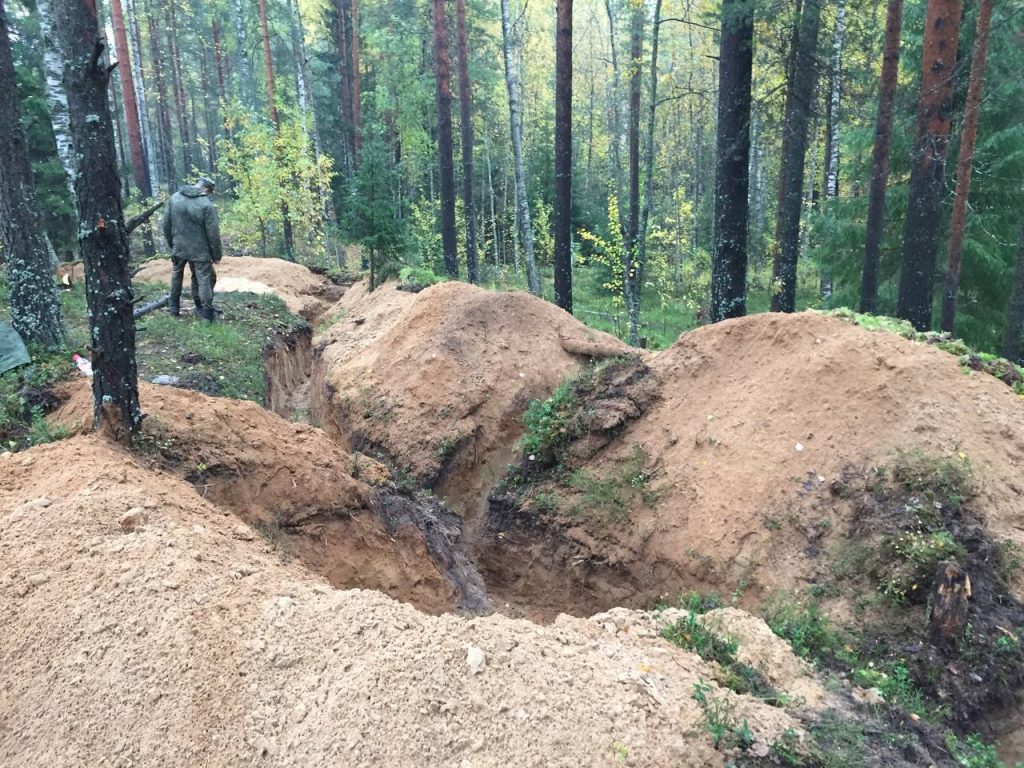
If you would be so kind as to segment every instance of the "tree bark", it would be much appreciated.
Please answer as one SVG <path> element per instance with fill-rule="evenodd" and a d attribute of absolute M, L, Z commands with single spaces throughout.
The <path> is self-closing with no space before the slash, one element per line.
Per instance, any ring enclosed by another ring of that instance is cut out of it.
<path fill-rule="evenodd" d="M 746 287 L 751 95 L 753 52 L 753 17 L 751 4 L 746 0 L 723 0 L 719 64 L 719 86 L 714 218 L 714 251 L 712 273 L 710 320 L 714 322 L 746 315 Z"/>
<path fill-rule="evenodd" d="M 354 161 L 358 166 L 359 152 L 361 148 L 362 129 L 361 90 L 361 65 L 360 60 L 361 52 L 360 29 L 359 0 L 351 0 L 351 22 L 352 26 L 351 37 L 352 66 L 351 73 L 352 105 L 352 113 L 353 155 Z"/>
<path fill-rule="evenodd" d="M 959 30 L 962 13 L 962 0 L 929 0 L 925 31 L 917 131 L 913 156 L 898 297 L 897 316 L 910 321 L 918 330 L 927 330 L 931 325 L 935 275 L 946 155 L 948 147 L 953 107 L 953 73 L 956 62 Z"/>
<path fill-rule="evenodd" d="M 931 602 L 929 622 L 929 633 L 932 643 L 941 647 L 950 648 L 955 647 L 968 618 L 969 602 L 971 595 L 971 584 L 969 576 L 956 561 L 945 561 L 938 565 Z"/>
<path fill-rule="evenodd" d="M 1022 227 L 1019 240 L 1018 259 L 1013 290 L 1008 310 L 1007 325 L 1003 341 L 1002 353 L 1005 358 L 1019 365 L 1024 365 L 1024 227 Z"/>
<path fill-rule="evenodd" d="M 509 4 L 509 0 L 501 0 L 503 43 L 503 53 L 510 114 L 510 132 L 513 151 L 514 173 L 514 189 L 517 226 L 513 233 L 522 232 L 528 289 L 533 295 L 540 295 L 541 289 L 534 253 L 533 233 L 526 184 L 523 155 L 521 104 L 519 87 L 513 61 L 513 43 Z M 514 256 L 518 262 L 518 247 L 514 246 Z"/>
<path fill-rule="evenodd" d="M 638 259 L 639 237 L 640 179 L 640 122 L 642 79 L 643 33 L 646 13 L 645 3 L 633 4 L 631 17 L 630 40 L 630 63 L 628 141 L 628 174 L 629 210 L 624 244 L 623 285 L 628 322 L 628 343 L 635 346 L 639 343 L 639 324 L 641 291 L 640 280 L 641 267 Z"/>
<path fill-rule="evenodd" d="M 63 65 L 57 52 L 52 0 L 37 0 L 37 8 L 40 18 L 44 49 L 42 53 L 47 102 L 58 155 L 65 173 L 65 178 L 72 203 L 77 206 L 74 190 L 74 180 L 77 175 L 78 164 L 71 137 L 67 98 L 62 81 Z"/>
<path fill-rule="evenodd" d="M 865 313 L 876 313 L 880 262 L 880 255 L 885 213 L 885 202 L 892 134 L 893 108 L 898 77 L 903 0 L 889 0 L 888 5 L 882 70 L 880 80 L 878 110 L 872 159 L 872 168 L 866 229 L 866 239 L 859 311 Z"/>
<path fill-rule="evenodd" d="M 957 169 L 955 193 L 940 326 L 942 330 L 953 334 L 955 322 L 964 239 L 967 207 L 970 189 L 972 165 L 982 98 L 991 22 L 994 0 L 980 0 L 968 90 L 965 106 Z"/>
<path fill-rule="evenodd" d="M 573 310 L 571 236 L 572 206 L 572 38 L 572 0 L 556 0 L 556 59 L 554 161 L 555 166 L 553 231 L 554 245 L 554 284 L 555 304 L 571 314 Z"/>
<path fill-rule="evenodd" d="M 8 85 L 0 89 L 0 247 L 10 293 L 10 310 L 12 326 L 25 341 L 50 346 L 58 344 L 63 338 L 60 305 L 54 283 L 53 274 L 25 137 L 20 122 L 20 108 L 17 91 L 14 87 L 15 71 L 9 37 L 4 0 L 0 0 L 0 81 Z"/>
<path fill-rule="evenodd" d="M 457 278 L 459 271 L 455 215 L 455 193 L 451 107 L 450 66 L 446 21 L 445 0 L 433 0 L 434 61 L 438 122 L 437 141 L 438 145 L 441 209 L 441 231 L 445 273 L 452 278 Z"/>
<path fill-rule="evenodd" d="M 111 68 L 104 60 L 105 45 L 93 0 L 53 0 L 55 41 L 64 66 L 63 81 L 67 92 L 71 132 L 80 161 L 80 172 L 74 181 L 78 202 L 80 250 L 85 267 L 86 291 L 90 314 L 94 407 L 94 426 L 128 444 L 143 419 L 139 405 L 135 351 L 135 331 L 132 313 L 134 296 L 128 266 L 128 238 L 123 217 L 107 89 Z"/>
<path fill-rule="evenodd" d="M 647 234 L 650 215 L 653 205 L 653 185 L 655 152 L 654 147 L 657 101 L 659 36 L 661 19 L 662 0 L 656 0 L 652 28 L 652 40 L 649 85 L 649 100 L 647 116 L 647 127 L 644 139 L 643 157 L 644 161 L 644 193 L 640 216 L 638 243 L 639 282 L 642 287 L 647 263 Z"/>
<path fill-rule="evenodd" d="M 340 89 L 339 102 L 341 110 L 341 120 L 342 132 L 344 139 L 342 143 L 343 155 L 342 167 L 347 171 L 351 171 L 355 163 L 354 155 L 355 153 L 352 128 L 353 124 L 352 83 L 348 41 L 348 12 L 345 0 L 335 0 L 337 45 L 338 49 L 340 70 Z"/>
<path fill-rule="evenodd" d="M 794 312 L 796 302 L 797 265 L 800 248 L 800 224 L 802 209 L 805 161 L 816 71 L 816 56 L 823 0 L 805 0 L 801 15 L 792 80 L 791 99 L 787 100 L 784 128 L 787 140 L 780 169 L 782 197 L 779 251 L 773 267 L 773 274 L 776 290 L 772 297 L 772 311 Z"/>
<path fill-rule="evenodd" d="M 840 136 L 839 130 L 842 99 L 842 52 L 845 34 L 845 0 L 837 0 L 837 4 L 830 77 L 829 98 L 827 114 L 824 191 L 824 198 L 833 200 L 839 196 Z"/>
<path fill-rule="evenodd" d="M 149 185 L 147 191 L 148 197 L 153 197 L 159 187 L 160 180 L 155 156 L 156 152 L 153 141 L 148 105 L 139 26 L 133 0 L 125 0 L 124 7 L 128 25 L 128 40 L 132 70 L 142 138 L 143 151 L 146 158 Z"/>
<path fill-rule="evenodd" d="M 276 134 L 280 131 L 279 116 L 276 105 L 274 70 L 271 52 L 266 0 L 258 0 L 261 32 L 263 46 L 269 114 Z M 292 225 L 287 202 L 282 200 L 280 206 L 282 218 L 282 225 L 284 256 L 289 261 L 294 261 L 294 243 Z"/>
<path fill-rule="evenodd" d="M 111 0 L 111 8 L 115 45 L 128 140 L 130 151 L 134 183 L 142 198 L 152 197 L 152 192 L 148 176 L 147 162 L 142 142 L 140 118 L 136 98 L 136 91 L 129 51 L 124 15 L 121 0 Z"/>
<path fill-rule="evenodd" d="M 157 118 L 160 155 L 164 166 L 169 192 L 173 190 L 174 185 L 182 179 L 177 174 L 173 148 L 173 143 L 168 95 L 166 84 L 162 74 L 165 64 L 159 42 L 154 11 L 151 6 L 148 13 L 148 24 L 154 80 L 157 88 Z"/>
<path fill-rule="evenodd" d="M 460 121 L 463 168 L 463 195 L 467 232 L 466 250 L 468 281 L 476 285 L 479 281 L 478 254 L 476 232 L 476 218 L 473 191 L 473 140 L 471 84 L 469 74 L 469 58 L 465 0 L 456 0 L 456 17 L 459 78 Z"/>
<path fill-rule="evenodd" d="M 248 49 L 245 13 L 245 8 L 250 7 L 248 3 L 243 4 L 242 0 L 232 0 L 232 16 L 234 22 L 239 75 L 238 90 L 244 104 L 254 104 L 257 90 L 253 68 Z"/>
<path fill-rule="evenodd" d="M 194 159 L 192 153 L 192 140 L 189 127 L 189 121 L 177 39 L 177 19 L 175 11 L 175 0 L 171 0 L 166 7 L 168 51 L 170 64 L 171 82 L 174 93 L 179 137 L 181 144 L 181 149 L 183 168 L 183 177 L 190 173 L 194 164 Z"/>
<path fill-rule="evenodd" d="M 622 213 L 629 208 L 621 205 L 626 197 L 620 145 L 622 132 L 620 96 L 621 90 L 621 71 L 618 60 L 618 49 L 615 28 L 615 11 L 613 6 L 614 0 L 605 0 L 605 8 L 609 26 L 609 44 L 612 68 L 611 91 L 609 95 L 609 135 L 613 178 L 616 196 L 620 204 L 619 222 L 609 222 L 609 226 L 618 226 L 623 241 L 627 242 L 629 238 L 627 218 Z"/>

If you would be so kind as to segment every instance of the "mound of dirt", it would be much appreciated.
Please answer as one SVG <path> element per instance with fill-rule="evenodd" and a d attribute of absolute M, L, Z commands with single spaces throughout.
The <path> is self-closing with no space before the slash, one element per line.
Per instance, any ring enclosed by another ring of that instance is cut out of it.
<path fill-rule="evenodd" d="M 502 471 L 522 430 L 521 416 L 532 399 L 547 397 L 568 374 L 590 361 L 624 353 L 627 348 L 615 338 L 590 329 L 554 305 L 523 292 L 494 293 L 459 282 L 438 284 L 413 295 L 388 284 L 368 295 L 364 284 L 354 286 L 338 304 L 334 324 L 315 339 L 311 406 L 316 422 L 354 449 L 380 451 L 422 485 L 434 488 L 470 520 Z"/>
<path fill-rule="evenodd" d="M 325 277 L 315 274 L 303 265 L 276 258 L 262 258 L 247 256 L 226 256 L 216 267 L 217 275 L 216 292 L 245 292 L 257 294 L 271 293 L 279 297 L 292 313 L 310 321 L 314 320 L 326 309 L 340 298 L 344 290 Z M 146 263 L 134 277 L 135 281 L 167 284 L 170 279 L 170 264 L 168 259 L 158 259 Z"/>
<path fill-rule="evenodd" d="M 499 595 L 514 600 L 529 596 L 536 607 L 546 588 L 552 613 L 571 603 L 586 611 L 622 603 L 634 605 L 684 589 L 742 593 L 749 606 L 777 589 L 793 589 L 817 580 L 830 549 L 849 528 L 854 507 L 831 490 L 846 466 L 870 467 L 889 463 L 897 450 L 920 450 L 940 456 L 968 456 L 981 490 L 976 504 L 993 539 L 1024 543 L 1024 404 L 1006 385 L 989 376 L 962 370 L 955 357 L 937 349 L 818 314 L 764 314 L 721 323 L 683 335 L 673 347 L 653 358 L 641 375 L 621 378 L 619 390 L 588 400 L 588 432 L 565 451 L 570 472 L 507 498 L 497 498 L 490 511 L 488 542 L 482 560 Z M 601 413 L 613 411 L 614 436 L 594 442 L 602 434 Z M 616 402 L 633 408 L 626 419 Z M 630 397 L 642 385 L 643 397 Z M 552 564 L 546 576 L 538 566 Z"/>
<path fill-rule="evenodd" d="M 287 422 L 252 402 L 210 397 L 178 388 L 140 384 L 142 404 L 147 415 L 141 446 L 154 465 L 189 482 L 202 496 L 227 509 L 256 530 L 245 533 L 250 538 L 260 533 L 287 557 L 296 557 L 336 586 L 378 589 L 433 613 L 460 607 L 475 610 L 488 608 L 481 580 L 467 558 L 457 549 L 462 527 L 454 515 L 430 496 L 404 497 L 389 486 L 387 470 L 371 458 L 350 454 L 312 426 Z M 52 422 L 82 431 L 92 428 L 92 390 L 85 381 L 69 385 L 63 393 L 67 400 L 50 418 Z"/>
<path fill-rule="evenodd" d="M 372 591 L 336 591 L 263 544 L 239 535 L 238 525 L 181 479 L 152 470 L 93 436 L 81 436 L 3 458 L 0 482 L 0 756 L 4 766 L 229 765 L 309 766 L 338 760 L 355 765 L 575 766 L 580 765 L 723 766 L 726 756 L 712 749 L 701 706 L 693 695 L 695 683 L 713 677 L 711 665 L 660 640 L 606 632 L 601 623 L 566 617 L 546 628 L 496 615 L 469 620 L 450 615 L 431 617 Z M 705 683 L 706 707 L 717 701 L 755 753 L 767 754 L 769 744 L 802 734 L 800 724 L 786 711 Z"/>

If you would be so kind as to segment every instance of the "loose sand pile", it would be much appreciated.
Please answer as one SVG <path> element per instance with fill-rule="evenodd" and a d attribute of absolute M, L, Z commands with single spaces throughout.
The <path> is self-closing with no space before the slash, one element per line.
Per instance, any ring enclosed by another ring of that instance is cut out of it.
<path fill-rule="evenodd" d="M 337 321 L 315 339 L 311 404 L 314 417 L 331 434 L 354 448 L 382 451 L 423 484 L 435 488 L 468 518 L 502 471 L 522 430 L 521 416 L 532 399 L 547 397 L 567 375 L 587 362 L 622 353 L 627 348 L 615 338 L 590 329 L 550 303 L 522 292 L 495 293 L 462 283 L 452 282 L 430 287 L 417 294 L 402 292 L 390 283 L 367 295 L 364 283 L 351 288 L 331 316 Z"/>
<path fill-rule="evenodd" d="M 659 640 L 608 631 L 602 623 L 565 617 L 547 628 L 498 616 L 468 620 L 453 616 L 431 617 L 372 591 L 335 591 L 261 542 L 241 535 L 237 522 L 179 479 L 149 469 L 92 436 L 81 436 L 0 459 L 0 763 L 6 766 L 250 765 L 539 766 L 563 765 L 722 766 L 723 755 L 711 749 L 693 684 L 714 677 L 713 667 Z M 711 696 L 731 699 L 737 723 L 746 718 L 760 753 L 798 723 L 786 711 L 712 687 Z"/>
<path fill-rule="evenodd" d="M 582 502 L 585 483 L 548 489 L 559 495 L 558 512 L 540 515 L 553 523 L 546 543 L 536 533 L 537 509 L 518 518 L 492 506 L 490 548 L 484 559 L 497 572 L 490 576 L 514 586 L 505 597 L 528 596 L 535 606 L 546 589 L 552 592 L 552 611 L 565 602 L 566 573 L 576 573 L 578 587 L 572 599 L 590 608 L 619 603 L 638 605 L 661 593 L 696 588 L 727 594 L 738 587 L 752 604 L 777 588 L 796 588 L 811 581 L 838 536 L 848 528 L 852 510 L 829 490 L 846 465 L 866 468 L 891 462 L 897 450 L 920 450 L 940 456 L 968 456 L 982 491 L 976 503 L 993 539 L 1024 543 L 1024 403 L 1005 385 L 986 374 L 964 373 L 956 358 L 936 348 L 818 314 L 764 314 L 722 323 L 683 335 L 672 348 L 654 357 L 644 384 L 649 391 L 653 378 L 657 398 L 644 391 L 644 411 L 582 467 L 590 483 L 616 477 L 639 454 L 649 503 L 636 494 L 626 522 L 609 521 Z M 541 573 L 536 566 L 543 561 L 557 563 L 552 576 Z M 612 404 L 630 401 L 627 394 L 612 394 Z"/>
<path fill-rule="evenodd" d="M 273 294 L 279 297 L 292 313 L 312 321 L 340 297 L 344 290 L 323 276 L 317 275 L 304 266 L 276 258 L 262 258 L 247 256 L 228 256 L 215 266 L 217 274 L 216 292 L 246 292 L 258 294 Z M 156 259 L 145 264 L 133 279 L 138 282 L 146 282 L 167 284 L 170 280 L 170 259 Z M 187 274 L 184 294 L 188 295 Z"/>
<path fill-rule="evenodd" d="M 141 398 L 145 413 L 144 451 L 154 465 L 190 482 L 202 496 L 227 509 L 258 530 L 287 557 L 292 555 L 337 586 L 378 589 L 434 613 L 462 606 L 477 609 L 486 607 L 481 582 L 466 558 L 455 550 L 462 531 L 457 519 L 434 500 L 402 497 L 389 488 L 388 472 L 373 459 L 349 453 L 312 426 L 288 422 L 252 402 L 210 397 L 192 391 L 141 383 Z M 65 390 L 66 402 L 50 420 L 79 430 L 92 426 L 92 394 L 87 382 L 76 382 Z M 257 534 L 243 526 L 251 538 Z"/>

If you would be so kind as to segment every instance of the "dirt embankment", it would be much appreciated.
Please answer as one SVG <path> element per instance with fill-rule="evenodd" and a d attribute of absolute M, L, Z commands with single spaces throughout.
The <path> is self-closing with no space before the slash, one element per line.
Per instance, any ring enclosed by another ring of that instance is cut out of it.
<path fill-rule="evenodd" d="M 327 577 L 335 586 L 377 589 L 435 613 L 460 607 L 478 611 L 488 607 L 481 580 L 465 555 L 460 552 L 461 521 L 434 499 L 424 495 L 402 496 L 391 484 L 387 470 L 372 459 L 347 452 L 312 426 L 287 422 L 254 403 L 206 396 L 185 390 L 141 384 L 142 405 L 147 415 L 141 447 L 154 466 L 188 481 L 203 496 L 237 515 L 247 526 L 239 527 L 251 538 L 262 535 L 286 557 L 297 557 L 310 569 Z M 92 404 L 90 387 L 78 381 L 67 392 L 68 401 L 50 418 L 57 423 L 85 429 L 91 424 Z"/>
<path fill-rule="evenodd" d="M 421 485 L 434 488 L 469 520 L 478 516 L 478 508 L 512 456 L 513 445 L 522 432 L 522 415 L 532 399 L 547 397 L 567 375 L 592 361 L 624 353 L 627 348 L 617 339 L 592 330 L 553 305 L 523 292 L 497 293 L 453 281 L 431 287 L 415 294 L 399 291 L 392 282 L 367 295 L 364 283 L 353 287 L 326 318 L 337 320 L 315 339 L 311 409 L 317 422 L 331 435 L 353 448 L 383 452 Z"/>
<path fill-rule="evenodd" d="M 897 450 L 919 450 L 939 456 L 968 457 L 982 493 L 976 502 L 992 539 L 1024 544 L 1024 403 L 1006 386 L 988 375 L 965 373 L 951 354 L 886 333 L 873 333 L 836 319 L 814 314 L 752 316 L 684 334 L 674 347 L 654 357 L 642 379 L 657 392 L 616 426 L 610 442 L 599 423 L 566 450 L 571 474 L 539 485 L 510 507 L 505 498 L 492 505 L 484 561 L 513 596 L 549 594 L 552 612 L 569 599 L 583 602 L 585 610 L 616 603 L 640 605 L 660 594 L 694 588 L 728 593 L 737 589 L 751 605 L 778 589 L 793 589 L 819 580 L 829 551 L 849 529 L 854 507 L 830 490 L 847 465 L 865 468 L 889 463 Z M 598 414 L 630 400 L 631 386 L 607 389 Z M 593 434 L 603 438 L 594 452 Z"/>
<path fill-rule="evenodd" d="M 0 760 L 5 766 L 228 765 L 308 766 L 337 757 L 355 765 L 575 766 L 580 765 L 723 766 L 726 756 L 712 748 L 693 685 L 715 677 L 714 666 L 658 640 L 568 616 L 548 628 L 496 616 L 466 620 L 450 614 L 433 618 L 369 590 L 337 591 L 239 529 L 239 524 L 180 478 L 151 469 L 93 436 L 81 436 L 4 458 L 0 482 Z M 753 748 L 762 751 L 802 727 L 787 711 L 706 683 L 707 696 L 723 701 Z M 212 410 L 221 430 L 253 440 L 256 418 L 243 412 L 234 425 Z M 274 482 L 258 474 L 245 482 Z"/>
<path fill-rule="evenodd" d="M 292 313 L 312 322 L 343 295 L 345 289 L 333 283 L 326 277 L 315 274 L 303 265 L 275 258 L 261 258 L 246 256 L 226 256 L 216 267 L 217 275 L 216 292 L 243 292 L 259 294 L 273 293 L 281 299 Z M 134 277 L 135 281 L 167 284 L 170 279 L 170 264 L 168 259 L 158 259 L 146 263 Z M 187 297 L 189 287 L 186 281 L 185 292 Z"/>

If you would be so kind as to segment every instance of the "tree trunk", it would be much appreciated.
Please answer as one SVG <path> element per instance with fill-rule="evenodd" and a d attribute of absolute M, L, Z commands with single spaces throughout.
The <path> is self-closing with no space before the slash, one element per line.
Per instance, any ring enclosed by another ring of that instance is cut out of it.
<path fill-rule="evenodd" d="M 970 188 L 972 164 L 979 120 L 988 49 L 989 36 L 994 0 L 981 0 L 976 27 L 974 48 L 960 144 L 947 266 L 944 289 L 940 329 L 953 334 L 956 313 L 967 206 Z"/>
<path fill-rule="evenodd" d="M 63 339 L 63 331 L 59 302 L 54 284 L 53 274 L 25 137 L 20 122 L 20 108 L 17 91 L 12 85 L 15 81 L 15 71 L 9 37 L 4 0 L 0 0 L 0 81 L 9 85 L 0 89 L 0 246 L 10 293 L 9 303 L 12 325 L 25 341 L 53 347 Z"/>
<path fill-rule="evenodd" d="M 629 209 L 625 238 L 623 280 L 624 295 L 628 321 L 628 343 L 635 346 L 639 343 L 640 290 L 640 264 L 638 259 L 639 237 L 640 179 L 640 125 L 643 45 L 643 31 L 646 13 L 645 3 L 633 4 L 631 16 L 630 49 L 629 117 L 628 124 L 628 177 Z"/>
<path fill-rule="evenodd" d="M 351 47 L 352 57 L 351 68 L 353 159 L 357 165 L 361 146 L 362 117 L 361 102 L 361 69 L 360 58 L 361 52 L 360 31 L 359 0 L 351 0 Z"/>
<path fill-rule="evenodd" d="M 948 648 L 955 647 L 967 622 L 971 592 L 971 582 L 969 576 L 956 561 L 945 561 L 938 565 L 932 594 L 929 621 L 929 634 L 931 642 L 938 646 Z"/>
<path fill-rule="evenodd" d="M 661 17 L 662 0 L 656 0 L 652 28 L 652 41 L 649 86 L 649 98 L 647 128 L 644 138 L 643 156 L 644 160 L 644 193 L 640 216 L 638 244 L 638 257 L 640 281 L 642 287 L 647 263 L 647 234 L 650 215 L 653 204 L 653 185 L 655 150 L 654 141 L 657 100 L 658 58 L 659 36 Z"/>
<path fill-rule="evenodd" d="M 940 224 L 945 162 L 949 139 L 953 106 L 953 72 L 956 62 L 959 30 L 962 13 L 962 0 L 929 0 L 925 31 L 920 98 L 918 108 L 918 124 L 913 156 L 898 298 L 897 316 L 910 321 L 918 330 L 926 330 L 931 326 L 934 281 Z"/>
<path fill-rule="evenodd" d="M 609 26 L 609 44 L 612 68 L 611 92 L 609 96 L 609 136 L 614 188 L 619 205 L 620 213 L 619 222 L 609 222 L 610 226 L 619 226 L 621 238 L 627 243 L 629 238 L 627 220 L 623 214 L 623 209 L 628 211 L 628 207 L 621 205 L 626 197 L 620 145 L 622 132 L 620 96 L 621 92 L 621 72 L 618 60 L 618 50 L 615 29 L 615 10 L 613 6 L 614 0 L 605 0 L 605 8 Z"/>
<path fill-rule="evenodd" d="M 175 0 L 171 0 L 167 6 L 166 18 L 168 26 L 167 34 L 172 88 L 174 92 L 179 137 L 181 144 L 181 148 L 183 167 L 183 176 L 187 176 L 193 168 L 194 160 L 192 153 L 192 141 L 189 128 L 189 121 L 183 80 L 181 71 L 180 54 L 177 43 L 177 20 L 175 10 Z"/>
<path fill-rule="evenodd" d="M 256 96 L 256 88 L 255 77 L 252 64 L 249 57 L 246 28 L 245 9 L 249 4 L 243 4 L 242 0 L 232 0 L 232 14 L 235 28 L 236 46 L 236 56 L 238 60 L 239 79 L 238 88 L 243 104 L 254 105 Z"/>
<path fill-rule="evenodd" d="M 105 44 L 99 28 L 94 0 L 53 0 L 55 39 L 64 67 L 63 81 L 67 92 L 71 132 L 81 168 L 75 184 L 79 207 L 79 240 L 85 269 L 86 291 L 90 314 L 94 407 L 94 427 L 112 434 L 129 445 L 143 418 L 139 404 L 135 352 L 135 331 L 132 313 L 134 296 L 128 266 L 128 238 L 122 213 L 107 89 L 111 67 L 104 62 Z"/>
<path fill-rule="evenodd" d="M 475 209 L 473 193 L 473 147 L 472 98 L 468 58 L 469 60 L 465 0 L 456 0 L 456 17 L 459 78 L 460 121 L 463 167 L 463 197 L 467 231 L 466 252 L 469 283 L 479 283 L 478 256 L 476 234 Z"/>
<path fill-rule="evenodd" d="M 337 44 L 339 57 L 340 73 L 340 89 L 339 102 L 341 109 L 341 122 L 343 138 L 342 146 L 343 152 L 342 167 L 349 173 L 354 166 L 354 149 L 352 127 L 353 123 L 352 84 L 348 40 L 348 12 L 345 0 L 335 0 Z"/>
<path fill-rule="evenodd" d="M 746 315 L 746 284 L 751 95 L 753 52 L 753 25 L 752 6 L 745 0 L 723 0 L 719 66 L 719 85 L 714 218 L 714 251 L 712 273 L 710 320 L 714 322 Z"/>
<path fill-rule="evenodd" d="M 148 24 L 154 79 L 157 90 L 157 112 L 158 134 L 161 158 L 164 165 L 169 191 L 173 191 L 175 184 L 181 180 L 177 173 L 174 155 L 168 95 L 165 81 L 162 74 L 165 64 L 160 46 L 155 19 L 155 13 L 151 8 L 148 14 Z"/>
<path fill-rule="evenodd" d="M 845 0 L 838 0 L 837 4 L 830 78 L 829 98 L 826 123 L 826 139 L 824 193 L 825 199 L 834 199 L 838 197 L 839 186 L 840 136 L 839 130 L 842 95 L 842 54 L 845 32 Z"/>
<path fill-rule="evenodd" d="M 532 224 L 527 193 L 523 156 L 521 105 L 519 87 L 513 63 L 513 46 L 509 4 L 509 0 L 501 0 L 504 63 L 510 115 L 510 130 L 513 153 L 517 227 L 514 233 L 522 232 L 528 289 L 533 295 L 540 295 L 541 288 L 535 260 Z M 514 247 L 514 255 L 518 264 L 518 247 Z"/>
<path fill-rule="evenodd" d="M 111 0 L 111 8 L 115 45 L 127 133 L 130 151 L 134 183 L 142 198 L 152 197 L 147 171 L 147 164 L 142 142 L 140 121 L 136 98 L 136 90 L 130 57 L 123 11 L 121 0 Z"/>
<path fill-rule="evenodd" d="M 797 265 L 800 248 L 800 224 L 803 200 L 804 171 L 814 87 L 816 78 L 816 56 L 823 0 L 805 0 L 801 16 L 792 78 L 791 99 L 788 99 L 784 125 L 787 141 L 781 163 L 782 205 L 779 218 L 781 223 L 779 249 L 773 270 L 776 286 L 772 299 L 772 311 L 794 312 L 796 302 Z"/>
<path fill-rule="evenodd" d="M 882 70 L 880 80 L 878 110 L 872 159 L 872 168 L 866 229 L 866 239 L 859 311 L 866 313 L 876 313 L 880 262 L 880 253 L 885 213 L 885 202 L 892 134 L 893 108 L 898 77 L 903 0 L 889 0 L 888 5 Z"/>
<path fill-rule="evenodd" d="M 266 0 L 258 0 L 259 11 L 264 57 L 269 114 L 276 134 L 280 130 L 279 117 L 276 105 L 274 72 L 272 56 L 271 52 Z M 282 218 L 282 225 L 284 256 L 289 261 L 294 261 L 294 241 L 291 221 L 287 202 L 282 199 L 280 207 Z"/>
<path fill-rule="evenodd" d="M 62 82 L 63 65 L 57 52 L 52 1 L 48 0 L 37 0 L 37 9 L 39 13 L 44 47 L 42 55 L 46 88 L 46 95 L 51 123 L 55 138 L 57 153 L 63 167 L 72 205 L 77 205 L 74 190 L 74 180 L 77 175 L 78 164 L 71 138 L 67 99 Z"/>
<path fill-rule="evenodd" d="M 149 185 L 146 190 L 149 197 L 155 196 L 160 182 L 148 106 L 140 33 L 133 0 L 125 0 L 124 7 L 129 30 L 128 39 L 132 70 L 142 138 L 143 151 L 146 158 Z"/>
<path fill-rule="evenodd" d="M 1022 227 L 1019 240 L 1018 259 L 1013 291 L 1008 310 L 1007 325 L 1003 342 L 1002 354 L 1007 359 L 1019 365 L 1024 365 L 1024 227 Z"/>
<path fill-rule="evenodd" d="M 457 278 L 459 269 L 455 223 L 455 192 L 451 109 L 450 62 L 447 35 L 445 0 L 433 0 L 434 59 L 437 109 L 438 113 L 437 140 L 438 146 L 441 207 L 441 230 L 445 272 L 448 277 Z"/>
<path fill-rule="evenodd" d="M 573 309 L 571 235 L 572 207 L 572 192 L 571 188 L 572 164 L 572 0 L 556 0 L 556 59 L 554 165 L 555 176 L 553 229 L 554 249 L 554 284 L 555 304 L 571 314 Z"/>

